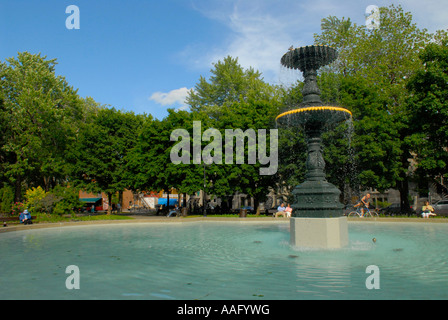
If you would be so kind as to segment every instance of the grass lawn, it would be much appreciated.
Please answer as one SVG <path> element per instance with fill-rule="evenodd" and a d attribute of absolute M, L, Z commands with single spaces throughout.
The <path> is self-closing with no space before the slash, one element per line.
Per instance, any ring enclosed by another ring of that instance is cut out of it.
<path fill-rule="evenodd" d="M 93 221 L 123 220 L 130 220 L 135 219 L 134 217 L 125 215 L 109 215 L 100 213 L 92 215 L 87 214 L 73 215 L 62 215 L 64 216 L 45 214 L 38 214 L 32 223 L 55 223 L 70 222 Z M 392 216 L 381 216 L 377 217 L 384 221 L 390 220 L 391 221 L 399 220 L 403 221 L 407 220 L 411 221 L 416 220 L 420 220 L 424 221 L 427 220 L 415 215 L 411 216 L 402 215 Z M 240 218 L 239 214 L 210 214 L 206 217 L 215 218 Z M 246 218 L 271 218 L 274 216 L 262 214 L 258 215 L 254 214 L 247 214 Z M 448 221 L 448 217 L 438 216 L 430 218 L 429 220 Z M 185 217 L 185 219 L 192 218 L 200 218 L 204 215 L 189 215 Z M 19 224 L 18 217 L 16 221 L 8 221 L 7 224 Z M 358 218 L 348 218 L 352 221 L 361 221 L 364 219 Z M 363 218 L 366 220 L 372 220 L 372 218 Z M 285 218 L 279 218 L 280 221 Z"/>
<path fill-rule="evenodd" d="M 207 217 L 222 217 L 235 218 L 239 217 L 239 214 L 208 214 Z M 246 217 L 249 218 L 260 218 L 271 217 L 272 219 L 272 215 L 267 216 L 269 215 L 262 214 L 258 215 L 254 214 L 247 214 Z M 192 218 L 203 217 L 203 215 L 189 215 L 185 218 Z"/>
<path fill-rule="evenodd" d="M 62 222 L 85 221 L 92 221 L 121 220 L 125 220 L 134 219 L 131 217 L 124 216 L 120 215 L 108 215 L 104 214 L 94 215 L 62 215 L 64 216 L 45 214 L 38 214 L 32 223 L 58 223 Z M 8 221 L 7 224 L 19 224 L 18 216 L 16 221 Z M 1 223 L 1 217 L 0 220 Z"/>
<path fill-rule="evenodd" d="M 35 222 L 40 223 L 38 222 L 43 222 L 47 223 L 52 222 L 59 222 L 82 221 L 87 221 L 110 220 L 125 220 L 134 219 L 131 217 L 124 216 L 118 215 L 108 215 L 104 214 L 98 215 L 87 215 L 65 216 L 61 216 L 41 214 L 37 216 L 37 217 Z"/>

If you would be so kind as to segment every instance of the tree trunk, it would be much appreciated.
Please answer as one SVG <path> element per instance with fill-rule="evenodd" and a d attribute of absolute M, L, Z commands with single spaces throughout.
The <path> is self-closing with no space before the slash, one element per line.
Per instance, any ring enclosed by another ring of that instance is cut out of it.
<path fill-rule="evenodd" d="M 401 212 L 406 214 L 409 215 L 411 211 L 410 209 L 410 205 L 408 195 L 409 197 L 409 191 L 408 180 L 407 178 L 404 180 L 399 182 L 400 202 Z"/>
<path fill-rule="evenodd" d="M 50 181 L 50 177 L 45 176 L 43 177 L 44 185 L 44 191 L 47 192 L 49 191 L 50 187 L 49 188 Z"/>
<path fill-rule="evenodd" d="M 168 188 L 167 195 L 167 201 L 166 212 L 164 212 L 164 216 L 165 215 L 169 213 L 169 205 L 170 195 L 170 191 Z"/>
<path fill-rule="evenodd" d="M 108 199 L 108 206 L 107 215 L 111 215 L 112 205 L 112 193 L 107 193 Z"/>
<path fill-rule="evenodd" d="M 119 191 L 119 197 L 118 202 L 120 205 L 120 209 L 124 208 L 123 207 L 123 191 Z M 117 213 L 119 213 L 118 209 L 117 208 Z"/>
<path fill-rule="evenodd" d="M 405 213 L 409 215 L 411 211 L 408 197 L 409 195 L 409 183 L 407 173 L 408 172 L 404 171 L 400 174 L 401 178 L 401 181 L 399 181 L 398 186 L 399 191 L 400 195 L 400 205 L 401 213 Z M 407 168 L 409 165 L 408 157 L 406 152 L 404 152 L 402 156 L 402 162 L 403 168 Z"/>
<path fill-rule="evenodd" d="M 259 197 L 254 197 L 254 211 L 255 211 L 257 216 L 261 215 L 260 214 L 260 202 L 258 198 Z"/>
<path fill-rule="evenodd" d="M 17 176 L 15 181 L 14 184 L 14 202 L 20 202 L 22 197 L 22 192 L 21 186 L 22 182 L 22 178 L 21 176 Z"/>

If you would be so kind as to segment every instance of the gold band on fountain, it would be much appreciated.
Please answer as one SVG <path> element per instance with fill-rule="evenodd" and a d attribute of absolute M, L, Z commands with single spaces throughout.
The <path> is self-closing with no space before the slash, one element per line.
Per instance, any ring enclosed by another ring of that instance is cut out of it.
<path fill-rule="evenodd" d="M 277 116 L 275 120 L 277 121 L 280 118 L 285 116 L 290 115 L 297 113 L 309 111 L 329 110 L 334 111 L 340 111 L 345 112 L 351 115 L 352 117 L 352 113 L 348 110 L 344 108 L 339 107 L 323 106 L 313 106 L 315 107 L 310 107 L 300 108 L 288 111 L 281 114 Z"/>

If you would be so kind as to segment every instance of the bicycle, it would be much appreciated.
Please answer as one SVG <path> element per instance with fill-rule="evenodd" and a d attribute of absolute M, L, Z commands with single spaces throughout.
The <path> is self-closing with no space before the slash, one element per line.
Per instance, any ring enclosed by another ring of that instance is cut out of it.
<path fill-rule="evenodd" d="M 364 208 L 364 214 L 362 214 L 361 207 L 358 207 L 355 211 L 351 211 L 348 215 L 348 217 L 373 217 L 375 218 L 379 216 L 378 212 L 375 210 L 371 210 L 368 208 Z"/>

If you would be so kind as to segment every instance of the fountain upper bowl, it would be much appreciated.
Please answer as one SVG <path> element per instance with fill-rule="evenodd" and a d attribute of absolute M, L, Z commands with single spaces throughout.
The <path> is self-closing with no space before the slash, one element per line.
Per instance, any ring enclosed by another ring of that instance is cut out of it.
<path fill-rule="evenodd" d="M 302 125 L 313 122 L 314 123 L 320 123 L 324 125 L 339 123 L 347 120 L 352 117 L 352 113 L 348 110 L 344 108 L 340 107 L 328 106 L 314 106 L 310 107 L 304 107 L 287 111 L 281 114 L 276 117 L 276 122 L 281 124 Z"/>
<path fill-rule="evenodd" d="M 311 70 L 316 70 L 323 66 L 327 65 L 336 60 L 338 56 L 337 50 L 332 47 L 324 45 L 313 45 L 311 46 L 306 46 L 293 49 L 286 53 L 281 59 L 281 64 L 286 67 L 292 69 L 297 69 L 302 71 Z"/>

